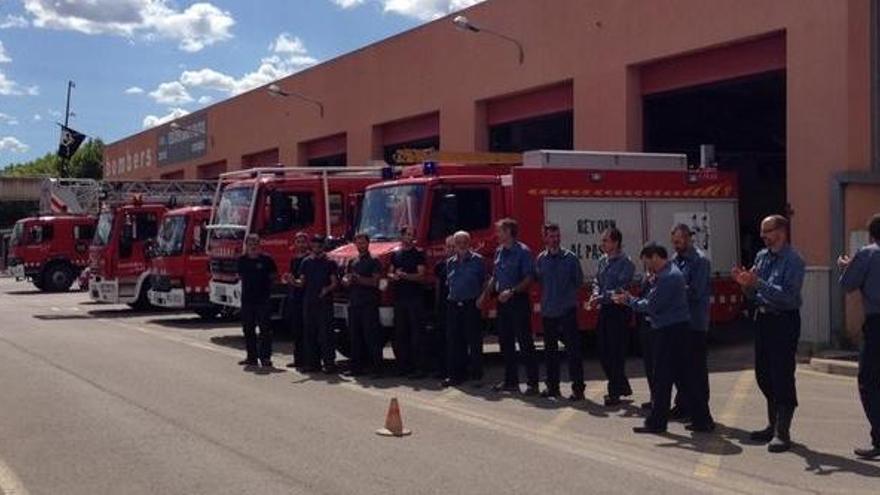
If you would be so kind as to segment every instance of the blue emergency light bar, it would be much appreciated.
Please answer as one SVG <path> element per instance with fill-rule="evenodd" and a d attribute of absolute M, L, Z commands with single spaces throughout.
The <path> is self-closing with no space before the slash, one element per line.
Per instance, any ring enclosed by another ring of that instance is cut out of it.
<path fill-rule="evenodd" d="M 432 161 L 427 161 L 423 163 L 423 174 L 427 176 L 437 175 L 438 171 L 438 167 L 436 162 Z"/>

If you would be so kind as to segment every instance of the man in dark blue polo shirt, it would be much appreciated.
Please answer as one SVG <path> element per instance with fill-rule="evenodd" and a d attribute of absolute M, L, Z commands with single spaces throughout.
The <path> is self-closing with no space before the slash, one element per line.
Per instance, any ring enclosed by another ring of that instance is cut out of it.
<path fill-rule="evenodd" d="M 671 232 L 671 240 L 675 253 L 671 261 L 682 271 L 686 281 L 691 324 L 688 341 L 689 347 L 687 354 L 690 358 L 682 376 L 677 377 L 678 394 L 676 398 L 676 405 L 670 415 L 672 419 L 689 415 L 692 421 L 687 428 L 692 431 L 707 432 L 714 430 L 715 426 L 709 408 L 710 393 L 707 363 L 707 338 L 708 334 L 711 284 L 711 264 L 705 254 L 693 246 L 691 230 L 686 224 L 679 224 L 674 226 Z M 688 390 L 688 395 L 684 394 L 682 388 Z M 674 413 L 679 408 L 678 414 Z"/>
<path fill-rule="evenodd" d="M 603 255 L 598 262 L 597 272 L 590 301 L 591 306 L 600 305 L 597 333 L 597 339 L 600 362 L 608 381 L 607 392 L 604 401 L 606 406 L 620 405 L 620 396 L 629 396 L 633 393 L 626 374 L 626 359 L 628 328 L 631 313 L 628 307 L 614 304 L 611 297 L 615 293 L 628 291 L 633 279 L 635 267 L 633 263 L 622 250 L 622 232 L 613 227 L 604 231 L 601 237 Z"/>
<path fill-rule="evenodd" d="M 256 234 L 249 234 L 246 239 L 246 253 L 238 259 L 238 272 L 241 282 L 241 317 L 246 347 L 246 359 L 240 362 L 241 365 L 254 366 L 258 360 L 263 367 L 272 368 L 272 329 L 270 319 L 270 299 L 271 289 L 277 275 L 277 268 L 272 258 L 262 253 L 260 249 L 260 237 Z M 256 334 L 256 326 L 259 326 L 259 341 Z"/>
<path fill-rule="evenodd" d="M 585 389 L 582 348 L 582 338 L 577 323 L 578 290 L 583 286 L 584 280 L 582 267 L 577 257 L 573 252 L 561 247 L 560 227 L 552 223 L 544 226 L 543 232 L 546 249 L 538 255 L 536 263 L 536 277 L 541 285 L 541 308 L 547 372 L 546 389 L 540 394 L 544 397 L 560 397 L 560 367 L 558 353 L 558 340 L 564 340 L 570 380 L 572 384 L 572 394 L 569 400 L 580 401 L 585 399 Z"/>
<path fill-rule="evenodd" d="M 312 372 L 320 370 L 323 360 L 323 371 L 329 375 L 337 372 L 335 361 L 336 352 L 332 329 L 332 294 L 337 286 L 337 265 L 325 255 L 325 237 L 316 234 L 311 240 L 312 254 L 302 262 L 299 282 L 303 287 L 303 296 L 305 328 L 305 349 L 306 367 L 303 371 Z"/>
<path fill-rule="evenodd" d="M 766 247 L 757 254 L 753 268 L 734 267 L 732 274 L 745 293 L 757 306 L 755 346 L 755 372 L 759 388 L 766 398 L 769 424 L 765 429 L 752 432 L 750 437 L 756 441 L 769 442 L 768 450 L 775 453 L 787 451 L 791 448 L 790 428 L 795 408 L 798 404 L 795 383 L 796 355 L 801 323 L 799 310 L 802 304 L 801 292 L 805 274 L 805 262 L 789 243 L 789 220 L 779 214 L 764 218 L 761 224 L 761 235 Z"/>
<path fill-rule="evenodd" d="M 428 376 L 430 365 L 428 361 L 428 347 L 424 314 L 425 298 L 424 280 L 426 272 L 426 257 L 423 251 L 415 246 L 413 228 L 404 225 L 400 231 L 400 249 L 392 253 L 388 277 L 391 280 L 394 298 L 394 318 L 395 332 L 393 345 L 398 375 L 409 375 L 413 379 L 420 379 Z"/>
<path fill-rule="evenodd" d="M 358 251 L 358 257 L 348 262 L 342 284 L 349 289 L 348 325 L 351 339 L 351 376 L 363 375 L 368 366 L 376 378 L 382 374 L 382 354 L 383 340 L 380 332 L 378 307 L 380 296 L 378 287 L 382 266 L 380 262 L 369 253 L 369 236 L 363 232 L 354 236 L 354 242 Z"/>
<path fill-rule="evenodd" d="M 856 448 L 854 452 L 859 457 L 870 459 L 880 457 L 880 213 L 871 219 L 868 228 L 871 239 L 870 244 L 858 250 L 854 257 L 842 256 L 837 260 L 841 270 L 840 283 L 847 292 L 859 290 L 862 296 L 862 304 L 865 315 L 865 320 L 862 328 L 864 341 L 859 361 L 858 386 L 862 405 L 871 426 L 871 446 L 866 448 Z"/>
<path fill-rule="evenodd" d="M 294 255 L 291 259 L 288 272 L 284 277 L 284 282 L 289 285 L 288 294 L 284 305 L 286 319 L 291 329 L 293 340 L 293 361 L 286 366 L 289 368 L 296 368 L 301 369 L 305 366 L 304 347 L 303 338 L 304 334 L 303 311 L 303 289 L 296 282 L 300 275 L 300 268 L 302 263 L 309 254 L 310 247 L 308 234 L 302 231 L 296 233 L 294 239 Z"/>
<path fill-rule="evenodd" d="M 447 378 L 441 383 L 445 387 L 458 385 L 469 379 L 478 381 L 482 379 L 482 325 L 481 314 L 476 302 L 482 291 L 486 275 L 485 263 L 482 257 L 470 249 L 471 238 L 467 232 L 461 231 L 454 233 L 455 255 L 447 260 L 447 322 L 446 326 L 447 362 L 446 370 Z"/>
<path fill-rule="evenodd" d="M 654 359 L 653 365 L 652 410 L 644 425 L 633 429 L 637 433 L 664 433 L 667 428 L 673 380 L 688 359 L 686 346 L 680 345 L 687 337 L 690 330 L 690 314 L 687 299 L 687 288 L 685 278 L 677 266 L 668 260 L 668 251 L 662 246 L 655 243 L 648 243 L 641 251 L 640 257 L 646 268 L 653 278 L 653 282 L 647 294 L 640 298 L 635 298 L 627 292 L 619 292 L 610 296 L 615 304 L 628 306 L 640 313 L 649 314 L 652 327 L 656 332 L 653 344 Z"/>
<path fill-rule="evenodd" d="M 517 343 L 519 347 L 519 355 L 526 369 L 527 386 L 525 395 L 537 395 L 539 375 L 534 343 L 530 325 L 531 313 L 528 291 L 534 279 L 534 264 L 530 250 L 526 245 L 518 240 L 518 223 L 509 217 L 496 222 L 496 233 L 499 243 L 494 260 L 493 273 L 477 305 L 482 308 L 487 300 L 494 295 L 497 299 L 497 324 L 500 346 L 505 368 L 504 380 L 493 387 L 495 391 L 520 392 L 519 384 Z"/>

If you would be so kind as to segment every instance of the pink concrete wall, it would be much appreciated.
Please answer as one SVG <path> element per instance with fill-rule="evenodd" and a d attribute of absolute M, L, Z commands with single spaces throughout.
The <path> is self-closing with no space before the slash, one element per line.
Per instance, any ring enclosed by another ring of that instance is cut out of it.
<path fill-rule="evenodd" d="M 186 165 L 187 178 L 196 177 L 195 165 L 226 159 L 233 170 L 245 154 L 278 147 L 281 163 L 300 163 L 301 142 L 346 132 L 349 163 L 358 164 L 379 156 L 381 133 L 376 132 L 375 125 L 439 111 L 442 148 L 453 152 L 486 149 L 486 100 L 572 80 L 576 149 L 641 150 L 640 67 L 649 62 L 781 32 L 785 33 L 788 104 L 788 157 L 789 199 L 794 211 L 794 240 L 811 264 L 827 265 L 829 257 L 827 239 L 829 222 L 828 181 L 833 171 L 867 168 L 869 156 L 869 0 L 490 0 L 466 11 L 471 20 L 520 39 L 526 47 L 526 62 L 519 66 L 514 46 L 490 36 L 457 31 L 446 18 L 331 61 L 281 81 L 280 86 L 322 100 L 327 110 L 323 119 L 314 107 L 294 99 L 275 99 L 259 89 L 207 109 L 209 141 L 207 156 Z M 155 147 L 155 129 L 108 146 L 108 160 Z M 149 165 L 124 173 L 130 177 L 157 176 L 155 155 Z"/>

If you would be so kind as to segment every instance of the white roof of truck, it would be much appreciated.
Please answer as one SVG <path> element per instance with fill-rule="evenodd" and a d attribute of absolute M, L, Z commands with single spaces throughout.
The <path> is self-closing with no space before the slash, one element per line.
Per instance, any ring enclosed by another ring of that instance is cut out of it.
<path fill-rule="evenodd" d="M 642 153 L 620 152 L 580 151 L 555 150 L 537 150 L 523 153 L 523 167 L 547 168 L 599 169 L 620 170 L 687 171 L 687 155 L 683 154 Z"/>

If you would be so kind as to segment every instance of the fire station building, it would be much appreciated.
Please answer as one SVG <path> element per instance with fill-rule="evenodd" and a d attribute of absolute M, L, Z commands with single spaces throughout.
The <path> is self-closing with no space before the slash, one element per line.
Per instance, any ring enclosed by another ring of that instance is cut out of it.
<path fill-rule="evenodd" d="M 877 2 L 873 0 L 488 0 L 460 13 L 482 31 L 457 28 L 450 15 L 275 82 L 282 91 L 307 97 L 277 97 L 263 87 L 223 101 L 182 118 L 113 142 L 105 150 L 105 179 L 215 179 L 221 172 L 264 165 L 339 166 L 390 161 L 397 149 L 436 149 L 453 152 L 561 149 L 687 153 L 692 161 L 699 161 L 700 144 L 713 144 L 719 168 L 737 172 L 740 184 L 739 235 L 743 261 L 748 263 L 760 245 L 757 222 L 768 213 L 791 215 L 793 242 L 810 265 L 804 292 L 804 339 L 821 345 L 845 343 L 856 334 L 861 320 L 858 301 L 839 292 L 834 258 L 866 241 L 865 222 L 880 206 L 880 162 L 877 158 Z"/>

